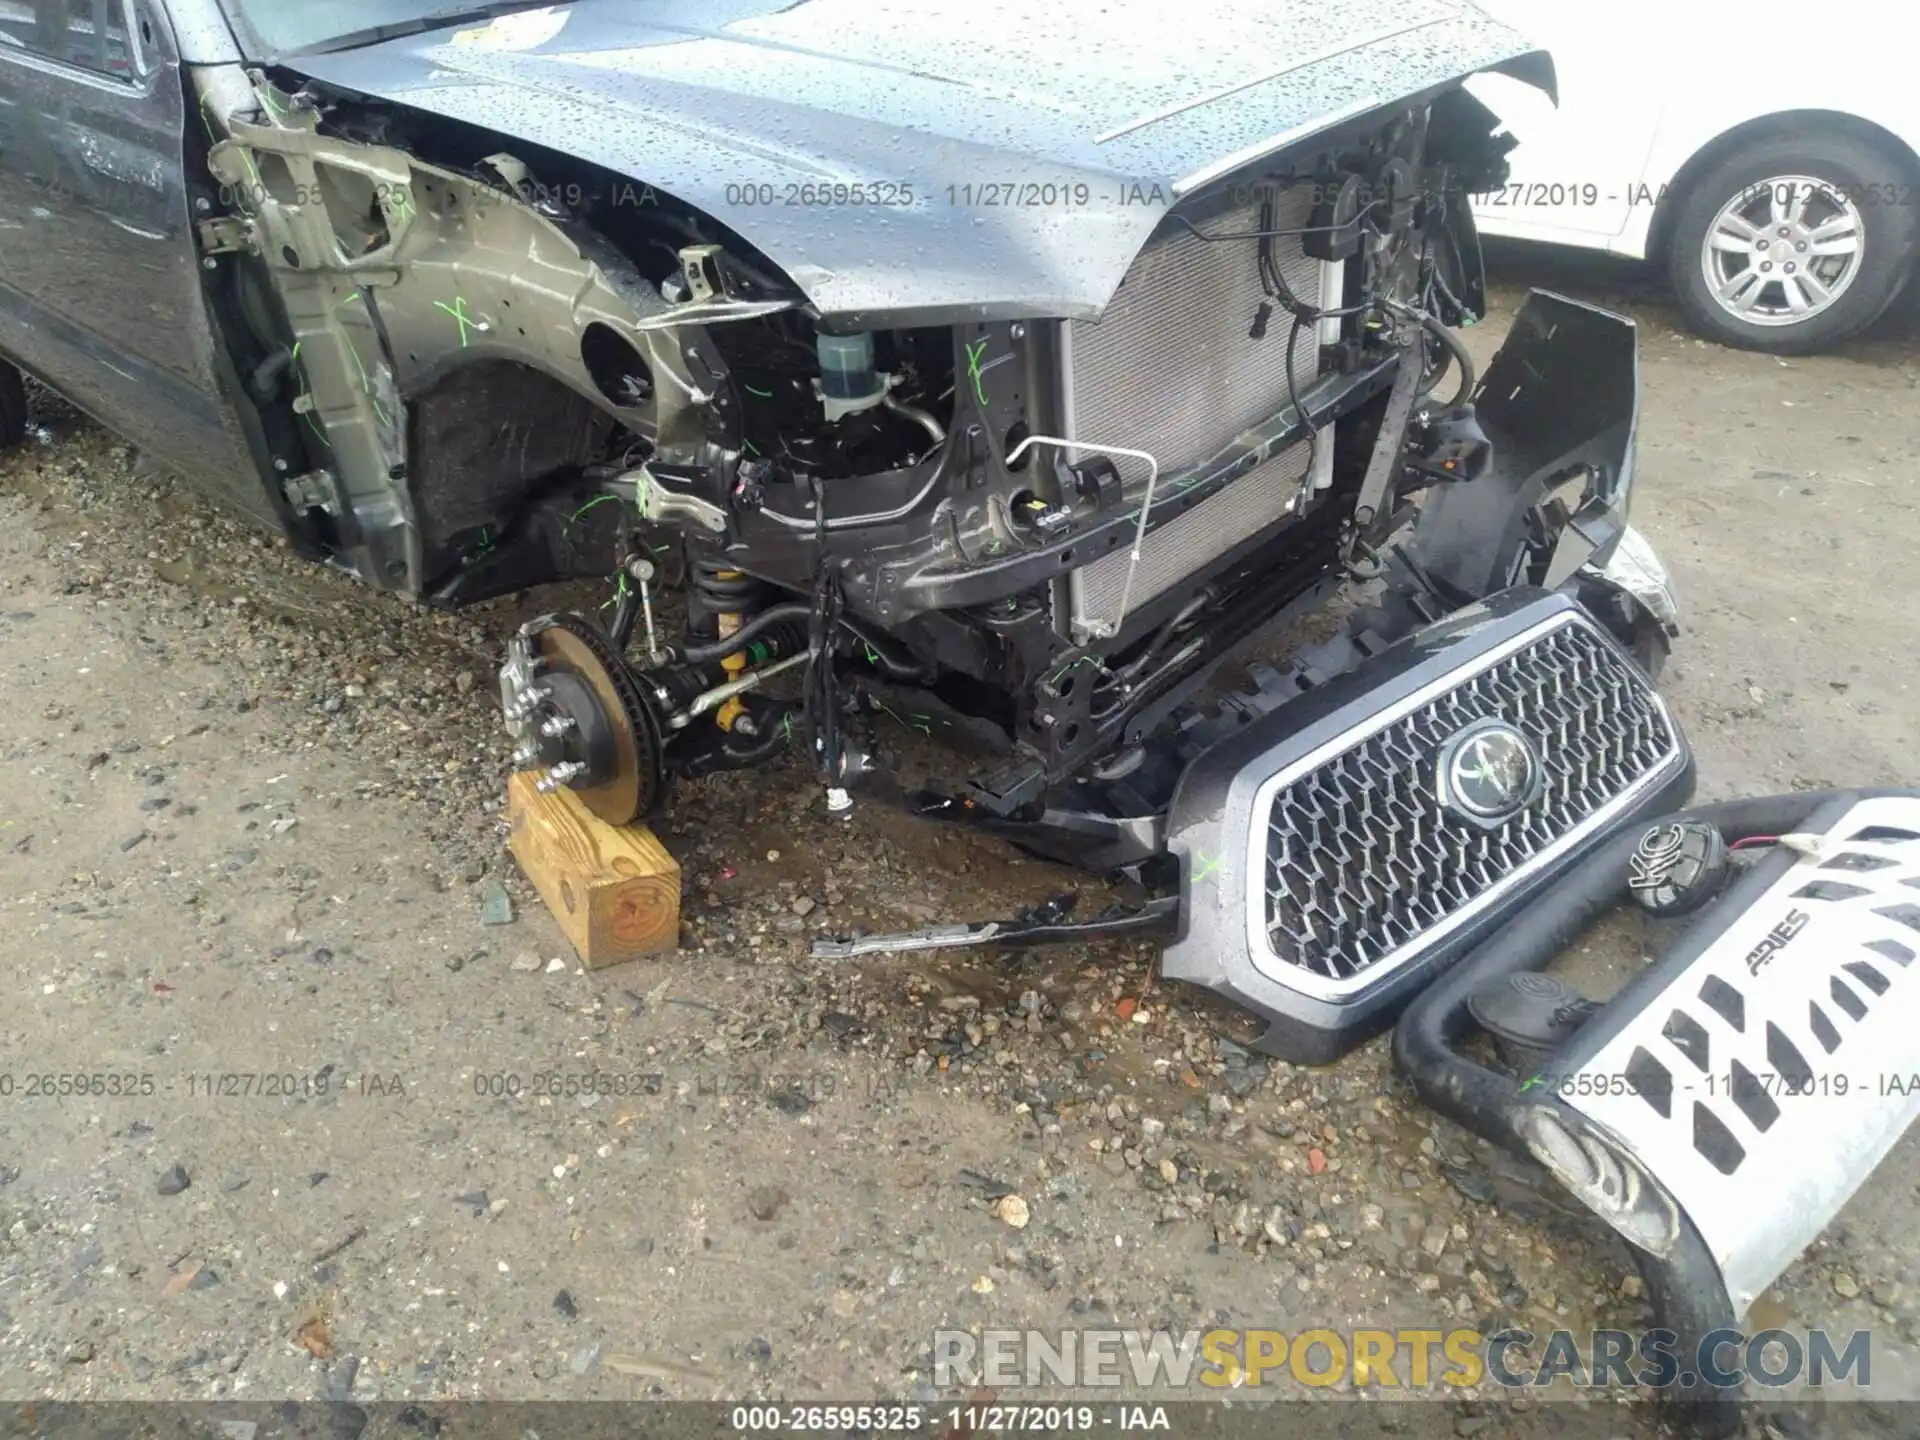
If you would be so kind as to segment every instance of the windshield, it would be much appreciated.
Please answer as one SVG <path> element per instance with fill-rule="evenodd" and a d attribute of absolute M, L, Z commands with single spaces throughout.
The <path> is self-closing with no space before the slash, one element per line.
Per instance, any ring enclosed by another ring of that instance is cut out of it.
<path fill-rule="evenodd" d="M 456 25 L 517 12 L 556 11 L 561 7 L 538 0 L 504 0 L 504 4 L 482 0 L 222 0 L 248 47 L 259 58 L 344 48 L 443 25 Z"/>

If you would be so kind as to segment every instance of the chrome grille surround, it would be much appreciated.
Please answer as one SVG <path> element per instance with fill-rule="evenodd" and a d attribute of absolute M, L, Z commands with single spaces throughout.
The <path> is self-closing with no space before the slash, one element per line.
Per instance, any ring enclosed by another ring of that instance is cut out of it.
<path fill-rule="evenodd" d="M 1434 947 L 1628 809 L 1686 764 L 1685 746 L 1661 698 L 1610 637 L 1581 615 L 1568 612 L 1531 629 L 1271 777 L 1255 798 L 1250 850 L 1249 943 L 1254 965 L 1278 983 L 1319 998 L 1343 999 L 1372 988 Z M 1438 755 L 1449 739 L 1475 721 L 1502 718 L 1532 739 L 1545 765 L 1541 794 L 1514 817 L 1491 830 L 1453 814 L 1442 805 L 1436 774 Z"/>
<path fill-rule="evenodd" d="M 1062 326 L 1064 436 L 1145 450 L 1159 461 L 1162 486 L 1218 454 L 1249 428 L 1286 409 L 1290 401 L 1286 357 L 1292 318 L 1276 304 L 1263 340 L 1248 334 L 1265 296 L 1260 280 L 1256 242 L 1207 242 L 1172 221 L 1140 254 L 1099 321 L 1071 321 Z M 1284 519 L 1300 494 L 1308 465 L 1305 445 L 1266 464 L 1147 537 L 1130 601 L 1136 605 L 1163 593 L 1227 548 Z M 1115 619 L 1131 553 L 1121 549 L 1074 572 L 1070 581 L 1075 625 Z M 1274 260 L 1292 293 L 1330 309 L 1340 304 L 1342 267 L 1307 257 L 1297 236 L 1273 241 Z M 1337 320 L 1316 332 L 1303 329 L 1294 346 L 1293 388 L 1303 394 L 1319 375 L 1321 339 L 1339 337 Z M 1259 229 L 1260 205 L 1257 196 L 1194 222 L 1211 234 Z M 1307 225 L 1312 196 L 1303 188 L 1274 191 L 1274 229 Z M 1148 476 L 1143 461 L 1114 456 L 1130 501 Z M 1318 487 L 1331 480 L 1332 446 L 1320 445 Z"/>

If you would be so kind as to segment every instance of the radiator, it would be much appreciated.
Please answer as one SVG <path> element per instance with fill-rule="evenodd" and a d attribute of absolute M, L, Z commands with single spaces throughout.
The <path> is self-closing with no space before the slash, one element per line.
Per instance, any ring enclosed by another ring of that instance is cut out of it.
<path fill-rule="evenodd" d="M 1063 393 L 1066 437 L 1145 450 L 1157 458 L 1162 480 L 1211 459 L 1245 430 L 1283 410 L 1289 402 L 1286 358 L 1292 317 L 1276 304 L 1262 340 L 1249 334 L 1265 295 L 1259 276 L 1257 241 L 1204 242 L 1170 220 L 1142 252 L 1099 321 L 1071 321 L 1062 328 Z M 1267 463 L 1148 537 L 1129 601 L 1137 606 L 1174 587 L 1225 549 L 1284 521 L 1306 478 L 1309 448 L 1305 443 Z M 1116 618 L 1132 557 L 1124 548 L 1074 572 L 1070 583 L 1075 630 Z M 1273 261 L 1295 296 L 1330 309 L 1339 304 L 1341 267 L 1305 256 L 1297 237 L 1274 238 Z M 1210 234 L 1247 232 L 1260 228 L 1258 197 L 1195 223 Z M 1302 393 L 1318 377 L 1320 333 L 1304 327 L 1294 346 L 1294 387 Z M 1306 226 L 1312 199 L 1303 187 L 1275 193 L 1274 229 Z M 1150 468 L 1142 461 L 1114 456 L 1130 503 L 1139 500 Z M 1330 473 L 1332 445 L 1320 445 L 1321 484 Z"/>

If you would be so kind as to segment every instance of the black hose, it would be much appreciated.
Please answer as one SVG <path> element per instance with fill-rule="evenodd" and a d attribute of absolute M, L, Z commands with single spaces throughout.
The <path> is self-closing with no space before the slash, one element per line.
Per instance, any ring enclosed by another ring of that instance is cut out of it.
<path fill-rule="evenodd" d="M 1518 972 L 1542 970 L 1575 942 L 1584 929 L 1626 897 L 1630 861 L 1647 826 L 1635 824 L 1612 837 L 1534 898 L 1527 908 L 1445 974 L 1407 1009 L 1393 1034 L 1393 1058 L 1423 1102 L 1457 1124 L 1523 1158 L 1532 1160 L 1519 1128 L 1520 1117 L 1533 1105 L 1513 1078 L 1482 1066 L 1459 1048 L 1475 1029 L 1467 1002 L 1486 983 Z M 1680 1242 L 1666 1259 L 1631 1246 L 1654 1305 L 1657 1323 L 1678 1335 L 1683 1355 L 1691 1355 L 1703 1336 L 1734 1323 L 1718 1269 L 1691 1219 L 1682 1214 Z M 1898 789 L 1812 792 L 1708 805 L 1666 818 L 1670 821 L 1701 821 L 1717 827 L 1728 841 L 1793 833 L 1824 809 L 1878 796 L 1912 794 Z M 1708 1434 L 1729 1435 L 1739 1420 L 1736 1397 L 1702 1382 L 1678 1389 L 1670 1397 L 1696 1429 Z M 1737 890 L 1714 903 L 1735 912 L 1748 902 Z M 1716 911 L 1710 909 L 1699 923 L 1710 923 Z"/>
<path fill-rule="evenodd" d="M 806 602 L 795 601 L 778 604 L 758 614 L 733 635 L 709 644 L 674 647 L 675 660 L 690 665 L 705 665 L 739 652 L 777 627 L 788 622 L 810 622 L 814 608 Z M 842 614 L 837 623 L 864 646 L 867 659 L 891 678 L 903 682 L 929 682 L 933 677 L 933 668 L 914 659 L 896 639 L 869 626 L 864 620 Z"/>
<path fill-rule="evenodd" d="M 1477 370 L 1473 360 L 1457 334 L 1437 318 L 1423 311 L 1418 314 L 1419 324 L 1447 349 L 1461 369 L 1460 383 L 1457 392 L 1445 408 L 1453 409 L 1471 400 L 1478 382 Z M 1440 379 L 1436 376 L 1434 384 Z"/>
<path fill-rule="evenodd" d="M 865 648 L 865 658 L 893 680 L 908 683 L 930 683 L 938 673 L 934 665 L 916 660 L 895 637 L 875 630 L 862 619 L 843 614 L 839 617 L 841 627 L 850 632 Z"/>
<path fill-rule="evenodd" d="M 806 621 L 811 617 L 812 607 L 803 602 L 794 601 L 775 605 L 756 615 L 732 635 L 708 644 L 674 647 L 674 656 L 679 662 L 699 665 L 717 661 L 739 652 L 780 624 L 797 620 Z"/>
<path fill-rule="evenodd" d="M 623 584 L 617 602 L 613 618 L 607 631 L 617 654 L 624 655 L 631 641 L 635 624 L 641 613 L 642 605 L 640 593 L 634 586 Z"/>
<path fill-rule="evenodd" d="M 1139 676 L 1179 630 L 1216 601 L 1217 597 L 1211 587 L 1205 587 L 1191 598 L 1154 633 L 1140 653 L 1119 672 L 1121 678 L 1132 679 Z"/>
<path fill-rule="evenodd" d="M 1453 291 L 1445 275 L 1443 267 L 1437 267 L 1432 277 L 1432 285 L 1446 304 L 1454 311 L 1463 316 L 1470 316 L 1472 313 L 1466 305 Z"/>

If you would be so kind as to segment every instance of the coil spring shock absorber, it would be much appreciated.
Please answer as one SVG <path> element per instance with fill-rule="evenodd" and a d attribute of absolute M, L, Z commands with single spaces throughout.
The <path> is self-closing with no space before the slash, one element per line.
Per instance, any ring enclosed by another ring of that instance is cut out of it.
<path fill-rule="evenodd" d="M 716 638 L 724 640 L 737 633 L 760 607 L 768 591 L 765 583 L 730 567 L 726 561 L 703 556 L 695 560 L 690 580 L 696 624 L 710 616 L 714 621 Z M 722 730 L 730 731 L 746 707 L 737 696 L 716 709 L 715 720 Z M 726 657 L 720 662 L 730 678 L 736 678 L 750 665 L 748 654 L 744 651 Z"/>

